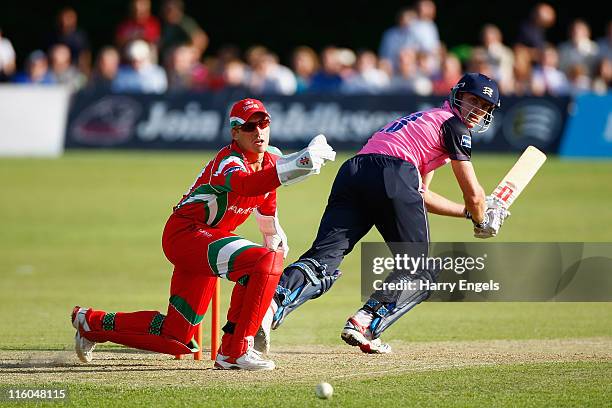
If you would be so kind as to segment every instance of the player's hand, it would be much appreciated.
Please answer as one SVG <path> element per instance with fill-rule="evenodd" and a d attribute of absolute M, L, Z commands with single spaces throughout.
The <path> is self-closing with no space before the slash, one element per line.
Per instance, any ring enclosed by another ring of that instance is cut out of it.
<path fill-rule="evenodd" d="M 487 199 L 487 207 L 485 211 L 485 219 L 480 223 L 474 222 L 474 237 L 484 239 L 494 237 L 497 235 L 506 218 L 511 214 L 504 206 L 500 204 L 500 200 L 494 200 L 495 197 L 488 196 Z"/>
<path fill-rule="evenodd" d="M 277 161 L 276 166 L 279 179 L 282 185 L 290 185 L 301 181 L 310 176 L 320 173 L 320 169 L 326 162 L 335 160 L 336 153 L 327 142 L 325 136 L 321 134 L 313 138 L 307 147 L 298 152 L 280 157 Z"/>
<path fill-rule="evenodd" d="M 287 237 L 279 222 L 278 215 L 270 216 L 261 214 L 257 208 L 254 212 L 258 226 L 263 236 L 263 242 L 265 247 L 273 251 L 277 251 L 282 250 L 286 259 L 289 251 L 289 247 Z"/>
<path fill-rule="evenodd" d="M 315 157 L 320 160 L 322 160 L 321 164 L 324 165 L 328 161 L 335 161 L 336 153 L 333 149 L 327 142 L 326 138 L 323 134 L 319 134 L 312 139 L 306 149 Z"/>

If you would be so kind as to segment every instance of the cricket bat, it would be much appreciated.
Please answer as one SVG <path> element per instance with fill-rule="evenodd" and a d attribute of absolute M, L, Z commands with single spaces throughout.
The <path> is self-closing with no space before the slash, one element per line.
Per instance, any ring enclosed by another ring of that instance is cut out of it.
<path fill-rule="evenodd" d="M 533 146 L 529 146 L 523 153 L 518 160 L 505 176 L 493 192 L 492 195 L 500 199 L 504 204 L 505 208 L 509 208 L 542 166 L 547 158 L 545 154 Z"/>

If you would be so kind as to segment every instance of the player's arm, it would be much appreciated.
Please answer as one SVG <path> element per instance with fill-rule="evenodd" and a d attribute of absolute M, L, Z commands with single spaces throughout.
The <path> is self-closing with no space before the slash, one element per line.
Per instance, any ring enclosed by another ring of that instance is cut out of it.
<path fill-rule="evenodd" d="M 256 196 L 263 195 L 274 190 L 281 185 L 280 181 L 277 175 L 276 166 L 270 166 L 260 171 L 248 174 L 245 170 L 235 170 L 229 173 L 222 187 L 228 191 L 232 191 L 242 196 Z"/>
<path fill-rule="evenodd" d="M 485 195 L 484 190 L 478 182 L 472 163 L 470 161 L 460 160 L 452 160 L 451 163 L 452 169 L 463 194 L 465 208 L 471 215 L 472 220 L 477 223 L 481 223 L 484 219 L 485 215 Z"/>
<path fill-rule="evenodd" d="M 428 213 L 431 213 L 444 216 L 459 217 L 465 217 L 465 206 L 448 199 L 430 190 L 426 190 L 423 196 Z"/>
<path fill-rule="evenodd" d="M 425 188 L 423 195 L 424 201 L 428 212 L 431 213 L 444 216 L 459 217 L 465 217 L 465 205 L 453 201 L 441 195 L 434 192 L 430 188 L 434 173 L 433 169 L 423 177 L 423 184 Z"/>
<path fill-rule="evenodd" d="M 477 179 L 471 160 L 471 134 L 461 120 L 455 116 L 443 123 L 441 129 L 443 142 L 451 160 L 452 169 L 463 194 L 465 208 L 461 212 L 468 211 L 471 215 L 471 219 L 477 223 L 482 223 L 485 217 L 485 194 Z M 457 211 L 454 205 L 452 211 Z"/>
<path fill-rule="evenodd" d="M 328 145 L 325 136 L 321 134 L 313 138 L 307 147 L 296 153 L 280 156 L 274 165 L 254 173 L 248 173 L 244 162 L 236 156 L 227 157 L 222 161 L 213 175 L 211 183 L 223 191 L 232 191 L 243 196 L 258 196 L 274 190 L 281 185 L 290 185 L 301 181 L 313 175 L 319 174 L 321 168 L 326 162 L 335 160 L 335 151 Z"/>

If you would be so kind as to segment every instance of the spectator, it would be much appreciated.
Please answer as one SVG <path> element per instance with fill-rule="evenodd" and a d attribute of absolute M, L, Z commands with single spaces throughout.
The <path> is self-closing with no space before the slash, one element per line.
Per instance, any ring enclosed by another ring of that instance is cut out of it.
<path fill-rule="evenodd" d="M 68 86 L 71 90 L 76 91 L 84 86 L 86 79 L 85 75 L 81 73 L 78 69 L 71 64 L 71 54 L 70 49 L 67 45 L 61 44 L 57 44 L 49 50 L 50 67 L 51 67 L 50 71 L 54 81 L 59 84 Z"/>
<path fill-rule="evenodd" d="M 576 65 L 584 65 L 587 69 L 587 73 L 593 73 L 597 62 L 599 53 L 597 44 L 591 40 L 591 33 L 590 28 L 584 20 L 576 19 L 571 23 L 569 31 L 569 41 L 560 44 L 558 48 L 559 58 L 559 65 L 561 70 L 569 74 L 570 69 Z"/>
<path fill-rule="evenodd" d="M 91 52 L 88 38 L 85 32 L 78 28 L 78 17 L 76 11 L 70 7 L 65 7 L 58 12 L 57 19 L 57 29 L 49 37 L 47 45 L 49 50 L 57 44 L 63 44 L 69 47 L 71 63 L 77 67 L 81 71 L 87 75 L 90 71 L 91 67 Z"/>
<path fill-rule="evenodd" d="M 597 41 L 599 52 L 600 59 L 608 59 L 612 60 L 612 20 L 610 20 L 607 25 L 606 32 L 606 36 L 602 37 Z"/>
<path fill-rule="evenodd" d="M 554 25 L 556 20 L 556 13 L 553 7 L 546 3 L 537 3 L 531 11 L 529 19 L 520 24 L 516 44 L 529 49 L 532 61 L 539 61 L 539 53 L 547 44 L 546 31 Z"/>
<path fill-rule="evenodd" d="M 128 65 L 120 67 L 112 85 L 112 90 L 120 92 L 162 93 L 166 91 L 167 87 L 167 82 L 166 75 L 163 69 L 152 62 L 152 57 L 151 46 L 143 40 L 135 40 L 127 45 L 126 50 L 126 58 Z"/>
<path fill-rule="evenodd" d="M 175 48 L 168 53 L 166 67 L 168 79 L 168 89 L 176 91 L 188 90 L 201 91 L 206 89 L 208 74 L 207 68 L 200 64 L 196 56 L 198 52 L 193 46 L 184 44 Z"/>
<path fill-rule="evenodd" d="M 129 43 L 136 40 L 143 40 L 156 47 L 160 38 L 161 29 L 159 20 L 151 14 L 151 0 L 131 0 L 130 5 L 130 12 L 129 17 L 120 24 L 116 31 L 116 42 L 119 48 L 123 48 Z"/>
<path fill-rule="evenodd" d="M 558 69 L 558 54 L 556 49 L 553 45 L 548 45 L 543 49 L 540 64 L 533 71 L 533 82 L 532 91 L 538 96 L 546 94 L 556 96 L 564 96 L 569 94 L 570 88 L 566 75 L 562 71 Z"/>
<path fill-rule="evenodd" d="M 432 91 L 432 82 L 428 77 L 419 72 L 417 62 L 417 53 L 415 49 L 411 48 L 406 48 L 402 50 L 401 49 L 398 60 L 398 68 L 395 74 L 391 80 L 389 90 L 394 93 L 399 92 L 421 95 L 430 95 Z"/>
<path fill-rule="evenodd" d="M 353 75 L 355 69 L 355 65 L 357 61 L 357 57 L 356 53 L 352 50 L 348 48 L 337 48 L 337 58 L 340 64 L 340 71 L 339 73 L 343 80 Z"/>
<path fill-rule="evenodd" d="M 220 90 L 227 85 L 225 81 L 224 74 L 226 67 L 226 65 L 237 60 L 240 60 L 240 49 L 233 45 L 224 45 L 219 50 L 216 56 L 207 56 L 205 65 L 208 67 L 209 80 L 208 78 L 208 89 L 215 91 Z M 246 77 L 248 69 L 242 63 L 243 75 Z"/>
<path fill-rule="evenodd" d="M 277 56 L 263 48 L 257 52 L 253 52 L 249 59 L 251 64 L 252 71 L 248 83 L 248 87 L 251 92 L 258 94 L 272 94 L 291 95 L 295 93 L 297 87 L 297 83 L 293 72 L 285 66 L 279 64 Z"/>
<path fill-rule="evenodd" d="M 240 59 L 237 58 L 226 61 L 223 67 L 222 77 L 224 84 L 223 92 L 241 95 L 246 93 L 247 89 L 245 85 L 247 80 L 247 69 L 244 63 Z"/>
<path fill-rule="evenodd" d="M 440 96 L 445 96 L 449 94 L 452 87 L 458 82 L 462 75 L 461 63 L 455 55 L 449 53 L 443 60 L 441 69 L 441 73 L 433 82 L 433 94 Z"/>
<path fill-rule="evenodd" d="M 3 32 L 0 26 L 0 82 L 8 81 L 10 77 L 14 74 L 16 66 L 15 59 L 16 61 L 16 55 L 13 47 L 11 41 L 7 38 L 3 36 Z"/>
<path fill-rule="evenodd" d="M 397 68 L 400 51 L 406 48 L 418 48 L 417 38 L 413 30 L 413 26 L 417 18 L 417 12 L 412 8 L 402 8 L 397 15 L 397 25 L 386 30 L 383 35 L 379 49 L 379 56 L 384 61 L 383 64 L 387 64 L 393 71 Z"/>
<path fill-rule="evenodd" d="M 417 61 L 417 67 L 419 72 L 424 76 L 431 79 L 438 75 L 440 70 L 438 56 L 428 52 L 424 51 L 418 51 L 416 55 Z"/>
<path fill-rule="evenodd" d="M 194 56 L 196 60 L 200 60 L 209 43 L 208 35 L 202 29 L 194 19 L 184 14 L 184 4 L 182 0 L 164 0 L 161 11 L 162 23 L 162 27 L 160 43 L 160 53 L 164 59 L 168 51 L 175 47 L 185 44 L 191 44 L 193 48 Z"/>
<path fill-rule="evenodd" d="M 516 47 L 514 55 L 514 60 L 513 73 L 514 79 L 511 84 L 511 88 L 506 91 L 518 96 L 528 95 L 532 94 L 532 71 L 531 54 L 528 48 L 522 47 Z"/>
<path fill-rule="evenodd" d="M 39 50 L 34 50 L 28 57 L 26 63 L 26 71 L 18 74 L 14 78 L 14 82 L 25 84 L 41 84 L 46 85 L 55 83 L 53 78 L 48 69 L 48 62 L 47 57 L 43 51 Z"/>
<path fill-rule="evenodd" d="M 592 82 L 592 88 L 594 92 L 601 94 L 605 94 L 611 89 L 612 81 L 612 58 L 603 58 L 597 65 L 594 78 Z"/>
<path fill-rule="evenodd" d="M 582 93 L 590 91 L 591 87 L 591 80 L 588 69 L 585 65 L 581 64 L 574 64 L 569 68 L 567 76 L 568 80 L 569 92 L 572 96 L 576 96 Z"/>
<path fill-rule="evenodd" d="M 319 62 L 318 57 L 314 50 L 307 46 L 300 46 L 294 50 L 292 58 L 292 67 L 296 76 L 297 86 L 296 93 L 304 93 L 310 86 L 313 75 L 319 68 Z"/>
<path fill-rule="evenodd" d="M 357 55 L 355 72 L 347 78 L 342 85 L 341 92 L 348 94 L 379 94 L 386 90 L 389 86 L 390 80 L 387 74 L 378 68 L 378 59 L 375 53 L 369 50 L 364 50 Z"/>
<path fill-rule="evenodd" d="M 120 61 L 120 57 L 116 48 L 111 46 L 103 47 L 98 54 L 95 65 L 88 87 L 90 90 L 105 91 L 110 91 L 112 87 L 112 84 L 117 74 Z"/>
<path fill-rule="evenodd" d="M 439 57 L 440 42 L 438 29 L 434 21 L 436 16 L 436 4 L 431 0 L 419 0 L 416 5 L 417 18 L 412 25 L 411 28 L 416 41 L 418 50 L 424 52 L 431 54 L 435 57 L 436 63 L 439 68 Z"/>
<path fill-rule="evenodd" d="M 334 92 L 339 90 L 344 80 L 340 74 L 342 70 L 342 63 L 339 57 L 339 49 L 333 46 L 328 46 L 322 51 L 321 55 L 322 67 L 315 75 L 313 75 L 309 91 L 314 92 Z"/>
<path fill-rule="evenodd" d="M 510 48 L 503 44 L 503 40 L 501 30 L 496 26 L 492 24 L 487 24 L 482 28 L 481 35 L 481 41 L 485 51 L 488 60 L 492 67 L 493 78 L 497 81 L 501 88 L 508 89 L 512 87 L 513 76 L 514 54 Z"/>
<path fill-rule="evenodd" d="M 481 47 L 474 47 L 471 51 L 471 55 L 467 65 L 467 72 L 478 72 L 483 74 L 490 78 L 494 77 L 494 71 L 493 67 L 489 61 L 487 53 L 485 49 Z"/>

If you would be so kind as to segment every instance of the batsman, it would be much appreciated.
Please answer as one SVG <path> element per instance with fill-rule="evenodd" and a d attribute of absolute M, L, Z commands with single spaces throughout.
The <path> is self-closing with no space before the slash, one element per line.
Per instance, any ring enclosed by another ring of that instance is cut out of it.
<path fill-rule="evenodd" d="M 495 197 L 487 197 L 477 179 L 471 160 L 472 132 L 485 132 L 493 120 L 493 111 L 501 105 L 497 83 L 480 73 L 468 73 L 463 76 L 451 90 L 448 99 L 442 106 L 414 113 L 394 120 L 376 132 L 358 154 L 344 163 L 337 174 L 315 239 L 310 249 L 284 270 L 272 302 L 255 339 L 256 349 L 267 353 L 270 342 L 270 329 L 277 329 L 289 314 L 307 301 L 328 292 L 340 275 L 338 268 L 342 260 L 374 225 L 386 242 L 429 243 L 428 212 L 451 217 L 464 217 L 470 220 L 476 237 L 487 238 L 495 236 L 509 213 Z M 367 301 L 346 323 L 340 336 L 348 345 L 357 346 L 365 353 L 388 353 L 392 348 L 380 340 L 380 335 L 403 315 L 430 296 L 427 290 L 380 291 L 373 292 Z M 454 202 L 430 190 L 435 169 L 450 162 L 463 196 L 464 203 Z M 413 273 L 395 271 L 388 276 L 387 282 L 404 282 L 408 280 L 436 281 L 435 271 L 419 270 Z"/>
<path fill-rule="evenodd" d="M 316 136 L 306 148 L 296 153 L 284 156 L 269 144 L 271 118 L 261 100 L 245 99 L 234 103 L 229 118 L 233 142 L 220 150 L 205 167 L 175 207 L 167 222 L 163 233 L 162 244 L 166 257 L 174 266 L 171 282 L 169 304 L 166 315 L 157 311 L 121 312 L 115 313 L 76 306 L 70 319 L 76 331 L 75 340 L 76 353 L 83 362 L 91 361 L 96 343 L 109 341 L 131 347 L 173 355 L 193 353 L 201 347 L 193 339 L 198 325 L 202 320 L 209 304 L 218 278 L 235 281 L 221 344 L 214 366 L 219 369 L 269 370 L 276 368 L 274 363 L 253 349 L 253 339 L 270 304 L 282 271 L 282 262 L 289 249 L 286 236 L 279 223 L 276 201 L 276 187 L 296 183 L 318 173 L 326 161 L 334 160 L 335 154 L 323 135 Z M 253 212 L 263 237 L 263 246 L 233 234 L 234 230 L 248 218 Z"/>

